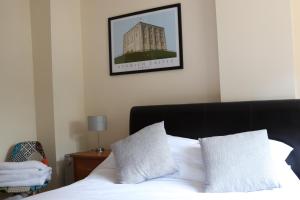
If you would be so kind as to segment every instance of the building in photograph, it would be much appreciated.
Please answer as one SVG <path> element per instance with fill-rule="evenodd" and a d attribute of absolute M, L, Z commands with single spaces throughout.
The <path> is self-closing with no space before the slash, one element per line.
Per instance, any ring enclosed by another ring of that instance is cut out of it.
<path fill-rule="evenodd" d="M 167 50 L 165 31 L 166 30 L 162 27 L 156 26 L 154 25 L 141 22 L 139 22 L 127 32 L 124 34 L 123 39 L 123 54 L 125 54 L 133 52 L 143 52 L 153 50 Z"/>

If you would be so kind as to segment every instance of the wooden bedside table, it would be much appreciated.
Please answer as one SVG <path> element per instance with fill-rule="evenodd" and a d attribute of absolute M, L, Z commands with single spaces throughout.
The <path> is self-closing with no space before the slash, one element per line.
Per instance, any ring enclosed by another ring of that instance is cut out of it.
<path fill-rule="evenodd" d="M 108 157 L 111 151 L 109 150 L 104 150 L 103 152 L 99 152 L 93 151 L 82 152 L 70 154 L 70 155 L 73 159 L 74 169 L 74 180 L 76 181 L 80 180 L 84 178 L 102 162 Z"/>

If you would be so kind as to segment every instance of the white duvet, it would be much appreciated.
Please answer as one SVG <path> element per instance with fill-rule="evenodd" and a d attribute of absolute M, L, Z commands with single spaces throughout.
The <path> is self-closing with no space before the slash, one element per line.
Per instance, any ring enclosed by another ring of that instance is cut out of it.
<path fill-rule="evenodd" d="M 88 177 L 69 186 L 43 193 L 27 198 L 29 200 L 68 200 L 66 199 L 75 200 L 107 200 L 181 200 L 185 199 L 194 200 L 194 199 L 201 200 L 248 200 L 263 200 L 270 199 L 275 200 L 277 199 L 300 200 L 300 183 L 296 176 L 291 172 L 286 175 L 282 188 L 271 190 L 246 193 L 202 193 L 202 183 L 195 181 L 178 179 L 174 178 L 167 178 L 167 177 L 155 179 L 139 184 L 115 184 L 117 181 L 117 177 L 116 170 L 112 168 L 108 168 L 104 165 L 99 165 Z"/>

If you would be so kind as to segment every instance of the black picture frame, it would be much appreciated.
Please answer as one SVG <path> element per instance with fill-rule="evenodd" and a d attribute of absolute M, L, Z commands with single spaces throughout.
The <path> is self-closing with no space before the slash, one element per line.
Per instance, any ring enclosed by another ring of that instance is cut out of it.
<path fill-rule="evenodd" d="M 109 53 L 110 75 L 118 75 L 170 70 L 183 69 L 182 29 L 181 14 L 181 4 L 173 4 L 171 5 L 163 6 L 131 13 L 108 18 L 109 46 Z"/>

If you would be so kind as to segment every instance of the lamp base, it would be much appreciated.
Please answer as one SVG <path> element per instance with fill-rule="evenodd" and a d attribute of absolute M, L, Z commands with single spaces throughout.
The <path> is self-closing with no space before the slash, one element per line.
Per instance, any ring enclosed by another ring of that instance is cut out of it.
<path fill-rule="evenodd" d="M 105 149 L 103 147 L 99 147 L 92 150 L 95 150 L 93 151 L 99 152 L 103 152 Z"/>

